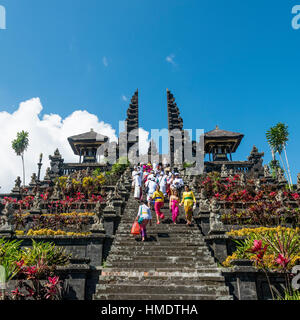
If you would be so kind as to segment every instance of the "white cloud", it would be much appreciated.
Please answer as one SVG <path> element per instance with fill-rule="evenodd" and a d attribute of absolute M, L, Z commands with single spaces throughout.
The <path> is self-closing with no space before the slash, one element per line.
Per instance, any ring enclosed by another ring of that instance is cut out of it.
<path fill-rule="evenodd" d="M 128 99 L 125 95 L 121 95 L 123 96 L 121 97 L 123 101 L 127 102 L 128 100 Z"/>
<path fill-rule="evenodd" d="M 166 57 L 166 61 L 171 64 L 175 66 L 176 64 L 174 60 L 175 56 L 174 54 L 170 54 L 170 55 Z"/>
<path fill-rule="evenodd" d="M 106 56 L 105 55 L 102 59 L 102 62 L 105 67 L 108 67 L 108 60 Z"/>
<path fill-rule="evenodd" d="M 142 156 L 143 155 L 148 153 L 149 143 L 150 142 L 149 135 L 150 133 L 142 128 L 139 128 L 139 152 Z"/>
<path fill-rule="evenodd" d="M 33 172 L 37 172 L 37 163 L 39 158 L 39 154 L 43 152 L 43 164 L 41 172 L 41 177 L 43 177 L 46 169 L 50 165 L 48 156 L 53 154 L 57 147 L 66 162 L 78 162 L 78 157 L 74 155 L 67 139 L 70 136 L 86 132 L 92 128 L 97 132 L 107 136 L 113 141 L 117 141 L 115 130 L 110 125 L 99 120 L 97 116 L 84 110 L 77 110 L 63 119 L 59 114 L 45 114 L 41 119 L 40 114 L 43 108 L 39 98 L 34 98 L 21 103 L 18 109 L 14 113 L 0 112 L 0 126 L 1 130 L 0 141 L 1 150 L 0 165 L 0 193 L 10 192 L 14 184 L 14 181 L 18 175 L 22 178 L 22 171 L 21 158 L 15 154 L 11 146 L 12 140 L 16 138 L 17 132 L 24 130 L 29 132 L 29 146 L 25 154 L 26 183 L 30 183 L 30 178 Z"/>

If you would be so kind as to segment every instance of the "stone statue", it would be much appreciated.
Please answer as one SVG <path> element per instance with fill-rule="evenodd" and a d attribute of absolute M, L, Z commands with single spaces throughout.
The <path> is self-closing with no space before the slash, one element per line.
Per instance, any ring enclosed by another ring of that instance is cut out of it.
<path fill-rule="evenodd" d="M 94 211 L 95 212 L 94 221 L 94 225 L 98 227 L 101 225 L 103 225 L 103 217 L 100 203 L 99 200 L 96 204 Z"/>
<path fill-rule="evenodd" d="M 68 176 L 66 183 L 66 190 L 69 191 L 72 189 L 73 183 L 72 185 L 72 180 L 71 176 Z"/>
<path fill-rule="evenodd" d="M 41 211 L 41 206 L 42 202 L 41 197 L 39 192 L 37 192 L 34 198 L 33 203 L 33 211 Z"/>
<path fill-rule="evenodd" d="M 62 159 L 61 155 L 58 149 L 56 149 L 53 156 L 49 156 L 51 171 L 50 177 L 53 178 L 60 176 L 62 173 L 62 167 L 64 160 L 65 159 Z"/>
<path fill-rule="evenodd" d="M 117 183 L 117 187 L 119 191 L 123 191 L 126 190 L 123 183 L 121 183 L 120 179 Z"/>
<path fill-rule="evenodd" d="M 226 167 L 224 163 L 221 168 L 221 178 L 225 178 L 228 177 L 228 169 L 227 171 Z"/>
<path fill-rule="evenodd" d="M 300 191 L 300 173 L 298 173 L 297 178 L 297 191 Z"/>
<path fill-rule="evenodd" d="M 208 212 L 210 208 L 210 203 L 208 199 L 207 198 L 206 193 L 204 189 L 201 189 L 200 195 L 199 206 L 199 211 L 202 212 Z"/>
<path fill-rule="evenodd" d="M 279 169 L 278 167 L 277 172 L 278 183 L 285 183 L 283 184 L 287 183 L 286 179 L 284 175 L 284 171 L 280 168 Z"/>
<path fill-rule="evenodd" d="M 239 183 L 241 187 L 245 187 L 246 185 L 246 178 L 244 173 L 241 173 L 240 178 L 240 179 Z"/>
<path fill-rule="evenodd" d="M 277 201 L 282 203 L 283 202 L 285 197 L 283 191 L 281 190 L 280 189 L 275 198 L 276 200 Z"/>
<path fill-rule="evenodd" d="M 269 166 L 266 164 L 264 166 L 264 177 L 267 178 L 271 178 L 272 176 L 270 172 Z"/>
<path fill-rule="evenodd" d="M 261 184 L 260 179 L 255 179 L 254 183 L 255 185 L 255 192 L 259 192 L 261 189 Z"/>
<path fill-rule="evenodd" d="M 15 188 L 16 188 L 20 189 L 21 185 L 21 180 L 19 176 L 18 176 L 16 180 L 15 181 Z"/>
<path fill-rule="evenodd" d="M 114 188 L 113 199 L 116 200 L 122 200 L 122 197 L 119 195 L 117 187 Z"/>
<path fill-rule="evenodd" d="M 46 170 L 44 178 L 44 180 L 48 181 L 51 180 L 50 175 L 51 171 L 49 167 L 46 169 Z"/>
<path fill-rule="evenodd" d="M 58 180 L 55 184 L 52 196 L 50 197 L 53 199 L 60 199 L 60 189 Z"/>
<path fill-rule="evenodd" d="M 9 217 L 13 215 L 14 213 L 14 204 L 11 202 L 6 202 L 5 206 L 2 212 L 3 217 L 2 218 L 2 222 L 3 220 L 2 224 L 5 226 L 9 225 L 8 224 Z"/>
<path fill-rule="evenodd" d="M 37 178 L 36 173 L 33 173 L 31 177 L 31 180 L 30 185 L 35 185 L 37 182 Z"/>
<path fill-rule="evenodd" d="M 231 168 L 229 171 L 229 176 L 232 177 L 234 176 L 234 170 Z"/>
<path fill-rule="evenodd" d="M 210 203 L 209 207 L 210 215 L 210 229 L 209 234 L 213 234 L 224 233 L 225 231 L 224 225 L 223 224 L 221 220 L 220 207 L 217 202 L 217 198 L 213 198 Z"/>
<path fill-rule="evenodd" d="M 83 174 L 81 170 L 79 171 L 78 171 L 76 176 L 76 180 L 81 182 L 83 178 Z"/>
<path fill-rule="evenodd" d="M 19 194 L 21 190 L 21 180 L 19 176 L 18 176 L 15 181 L 15 185 L 13 189 L 12 188 L 12 193 Z"/>
<path fill-rule="evenodd" d="M 110 190 L 107 196 L 106 204 L 107 204 L 106 208 L 113 209 L 114 209 L 114 207 L 112 201 L 113 196 L 113 192 L 114 191 Z"/>

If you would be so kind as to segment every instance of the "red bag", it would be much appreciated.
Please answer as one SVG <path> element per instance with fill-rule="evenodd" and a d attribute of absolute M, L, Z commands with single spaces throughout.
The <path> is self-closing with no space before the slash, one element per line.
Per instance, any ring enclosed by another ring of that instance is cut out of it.
<path fill-rule="evenodd" d="M 135 235 L 139 235 L 140 233 L 140 227 L 137 221 L 135 221 L 132 226 L 131 230 L 131 234 Z"/>

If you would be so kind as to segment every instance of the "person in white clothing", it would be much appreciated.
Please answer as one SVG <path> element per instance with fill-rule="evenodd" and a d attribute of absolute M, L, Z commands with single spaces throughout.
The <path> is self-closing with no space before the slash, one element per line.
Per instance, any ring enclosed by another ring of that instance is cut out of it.
<path fill-rule="evenodd" d="M 135 198 L 140 200 L 141 198 L 141 185 L 142 187 L 140 173 L 136 171 L 134 174 L 133 178 L 134 186 L 134 196 Z"/>
<path fill-rule="evenodd" d="M 136 175 L 137 171 L 137 168 L 138 167 L 134 166 L 134 170 L 132 172 L 132 191 L 134 191 L 135 184 L 134 177 Z"/>
<path fill-rule="evenodd" d="M 146 185 L 145 184 L 147 191 L 147 196 L 148 204 L 149 208 L 151 204 L 151 199 L 154 192 L 155 192 L 157 185 L 156 181 L 155 183 L 155 179 L 156 178 L 152 177 L 151 178 L 147 180 Z"/>
<path fill-rule="evenodd" d="M 164 195 L 165 197 L 167 194 L 167 175 L 164 174 L 164 172 L 161 172 L 159 180 L 160 190 Z"/>
<path fill-rule="evenodd" d="M 172 188 L 175 189 L 179 192 L 179 196 L 181 196 L 181 192 L 184 186 L 184 182 L 182 178 L 180 177 L 179 173 L 175 173 L 175 177 L 172 183 Z"/>

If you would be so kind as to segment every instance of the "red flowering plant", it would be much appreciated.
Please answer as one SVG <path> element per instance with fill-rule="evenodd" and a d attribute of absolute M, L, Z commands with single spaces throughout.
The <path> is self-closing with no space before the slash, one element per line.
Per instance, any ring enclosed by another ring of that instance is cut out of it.
<path fill-rule="evenodd" d="M 275 228 L 266 228 L 250 229 L 245 239 L 243 240 L 233 240 L 238 244 L 237 249 L 233 256 L 239 258 L 248 259 L 252 260 L 257 268 L 262 270 L 265 272 L 273 298 L 274 298 L 273 288 L 270 283 L 269 277 L 269 273 L 274 271 L 283 273 L 285 278 L 285 288 L 287 292 L 292 293 L 291 282 L 291 270 L 298 262 L 300 255 L 300 235 L 298 229 L 294 229 L 281 227 Z"/>
<path fill-rule="evenodd" d="M 269 193 L 269 197 L 270 199 L 274 199 L 276 197 L 277 193 L 278 192 L 273 192 L 275 191 Z"/>
<path fill-rule="evenodd" d="M 55 275 L 57 266 L 63 266 L 69 264 L 70 255 L 66 253 L 64 248 L 56 247 L 53 243 L 32 241 L 32 247 L 28 248 L 25 247 L 21 248 L 21 241 L 0 239 L 0 265 L 4 265 L 6 272 L 6 281 L 17 279 L 17 286 L 9 294 L 5 294 L 4 298 L 19 300 L 33 299 L 37 300 L 50 299 L 56 299 L 60 297 L 61 289 L 61 285 L 59 279 Z"/>
<path fill-rule="evenodd" d="M 36 265 L 32 266 L 26 266 L 23 260 L 17 263 L 19 268 L 19 272 L 18 274 L 21 279 L 18 282 L 17 288 L 11 292 L 13 300 L 24 300 L 28 299 L 37 300 L 58 300 L 62 299 L 62 293 L 61 282 L 57 276 L 52 277 L 48 276 L 48 282 L 42 281 L 41 282 L 41 278 L 49 272 L 49 267 L 42 258 L 40 259 Z"/>
<path fill-rule="evenodd" d="M 293 200 L 298 201 L 300 200 L 300 196 L 299 193 L 291 193 L 290 196 L 291 196 Z"/>

